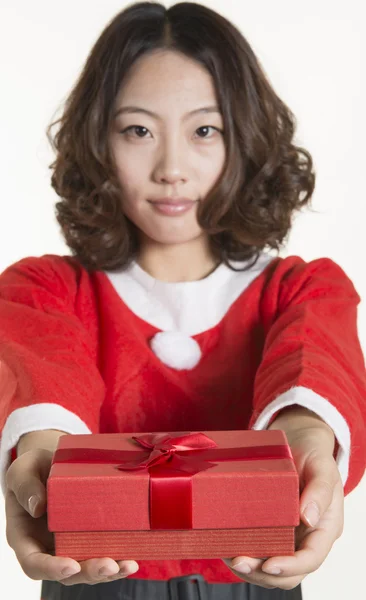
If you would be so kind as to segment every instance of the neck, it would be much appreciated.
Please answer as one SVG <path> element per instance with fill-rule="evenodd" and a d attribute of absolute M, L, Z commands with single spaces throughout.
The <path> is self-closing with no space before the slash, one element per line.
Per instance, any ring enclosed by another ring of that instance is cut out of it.
<path fill-rule="evenodd" d="M 218 266 L 219 262 L 212 254 L 209 247 L 208 239 L 197 238 L 196 240 L 191 240 L 185 244 L 161 244 L 151 241 L 142 244 L 137 258 L 137 262 L 142 269 L 158 280 L 168 282 L 175 282 L 196 281 L 204 278 L 210 274 Z"/>

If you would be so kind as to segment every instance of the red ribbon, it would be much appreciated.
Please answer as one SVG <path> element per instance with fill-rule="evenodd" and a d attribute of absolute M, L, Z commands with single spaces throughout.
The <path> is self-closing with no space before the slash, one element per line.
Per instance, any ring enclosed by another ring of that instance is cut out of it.
<path fill-rule="evenodd" d="M 141 455 L 141 451 L 83 448 L 57 449 L 53 462 L 98 462 L 119 463 L 116 468 L 120 470 L 138 470 L 147 469 L 149 473 L 150 489 L 150 529 L 192 529 L 192 478 L 196 473 L 211 468 L 222 461 L 263 460 L 293 458 L 288 445 L 275 445 L 229 448 L 219 448 L 216 442 L 201 432 L 172 437 L 170 433 L 146 434 L 131 437 L 147 451 Z"/>

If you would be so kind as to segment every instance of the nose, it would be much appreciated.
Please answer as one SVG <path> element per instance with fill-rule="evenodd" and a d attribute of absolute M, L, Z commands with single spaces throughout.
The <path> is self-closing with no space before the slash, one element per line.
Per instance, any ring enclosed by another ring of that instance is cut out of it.
<path fill-rule="evenodd" d="M 166 142 L 162 148 L 161 152 L 156 162 L 154 172 L 155 179 L 158 181 L 164 181 L 173 184 L 179 181 L 186 181 L 187 177 L 187 166 L 186 162 L 187 150 L 183 148 L 183 145 L 177 140 L 171 140 L 170 142 Z"/>

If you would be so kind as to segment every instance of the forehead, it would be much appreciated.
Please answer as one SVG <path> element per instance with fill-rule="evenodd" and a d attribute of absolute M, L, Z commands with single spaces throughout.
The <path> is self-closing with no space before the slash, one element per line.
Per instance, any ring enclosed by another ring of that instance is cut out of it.
<path fill-rule="evenodd" d="M 122 83 L 116 98 L 116 110 L 123 105 L 144 107 L 158 114 L 169 108 L 169 114 L 185 112 L 202 107 L 218 105 L 217 98 L 213 79 L 203 65 L 178 52 L 166 51 L 156 51 L 137 60 Z"/>

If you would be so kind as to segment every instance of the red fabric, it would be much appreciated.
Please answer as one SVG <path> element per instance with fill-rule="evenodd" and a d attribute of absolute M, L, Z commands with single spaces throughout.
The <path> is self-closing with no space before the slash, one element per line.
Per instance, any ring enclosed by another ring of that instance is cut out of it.
<path fill-rule="evenodd" d="M 0 276 L 0 355 L 8 374 L 1 379 L 0 431 L 13 409 L 41 402 L 54 402 L 72 411 L 86 423 L 92 432 L 134 432 L 239 429 L 251 428 L 266 404 L 293 386 L 306 386 L 330 401 L 345 418 L 350 428 L 352 444 L 349 473 L 345 489 L 346 496 L 356 486 L 364 474 L 366 458 L 366 388 L 365 365 L 357 333 L 357 307 L 360 299 L 351 281 L 337 264 L 327 257 L 307 262 L 296 256 L 274 259 L 240 296 L 217 326 L 194 337 L 201 347 L 203 356 L 197 367 L 190 371 L 176 371 L 161 363 L 149 348 L 149 341 L 158 330 L 135 315 L 122 301 L 103 272 L 89 274 L 74 258 L 47 255 L 25 258 L 6 269 Z M 209 582 L 239 581 L 221 560 L 141 562 L 136 577 L 163 579 L 178 575 L 201 571 Z M 17 382 L 15 391 L 9 383 L 10 379 Z"/>

